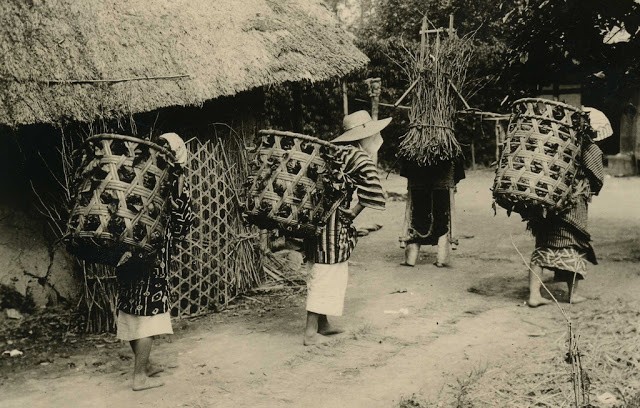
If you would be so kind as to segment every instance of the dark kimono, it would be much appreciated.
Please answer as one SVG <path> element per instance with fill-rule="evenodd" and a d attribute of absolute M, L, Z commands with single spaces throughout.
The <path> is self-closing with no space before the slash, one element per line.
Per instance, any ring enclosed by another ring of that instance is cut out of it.
<path fill-rule="evenodd" d="M 180 195 L 174 194 L 173 200 L 177 203 L 177 207 L 172 208 L 166 234 L 165 243 L 156 256 L 149 259 L 140 260 L 133 258 L 116 268 L 116 274 L 118 282 L 118 310 L 135 316 L 151 316 L 168 312 L 170 305 L 170 290 L 168 278 L 171 252 L 174 241 L 185 236 L 193 219 L 189 187 L 186 182 Z M 172 176 L 173 182 L 172 191 L 177 191 L 178 174 Z"/>
<path fill-rule="evenodd" d="M 465 178 L 464 168 L 461 160 L 442 162 L 435 165 L 423 166 L 410 162 L 403 163 L 400 175 L 408 179 L 408 200 L 411 200 L 411 213 L 410 226 L 408 230 L 408 236 L 402 239 L 407 243 L 415 243 L 423 245 L 437 245 L 438 238 L 448 233 L 450 222 L 451 204 L 449 190 L 454 187 L 460 180 Z"/>

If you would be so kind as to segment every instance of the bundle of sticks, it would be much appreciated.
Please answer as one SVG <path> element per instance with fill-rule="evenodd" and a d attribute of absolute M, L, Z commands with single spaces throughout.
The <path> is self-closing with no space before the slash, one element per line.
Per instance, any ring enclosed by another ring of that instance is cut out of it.
<path fill-rule="evenodd" d="M 406 69 L 413 92 L 412 104 L 409 114 L 410 124 L 408 132 L 402 137 L 399 148 L 399 156 L 423 165 L 428 165 L 456 158 L 461 152 L 461 147 L 454 134 L 454 122 L 459 103 L 463 99 L 460 93 L 464 88 L 467 80 L 467 72 L 473 53 L 472 36 L 459 37 L 452 32 L 443 39 L 438 31 L 433 42 L 423 34 L 420 51 L 409 56 Z M 423 24 L 423 33 L 427 32 Z"/>

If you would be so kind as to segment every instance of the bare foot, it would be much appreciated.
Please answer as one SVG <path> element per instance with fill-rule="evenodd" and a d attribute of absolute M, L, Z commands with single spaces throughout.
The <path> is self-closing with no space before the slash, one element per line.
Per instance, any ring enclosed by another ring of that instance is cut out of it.
<path fill-rule="evenodd" d="M 303 345 L 307 346 L 325 344 L 329 341 L 329 338 L 325 336 L 320 334 L 316 334 L 310 335 L 305 334 L 303 341 Z"/>
<path fill-rule="evenodd" d="M 442 268 L 447 266 L 446 263 L 441 262 L 437 261 L 432 264 L 439 268 Z"/>
<path fill-rule="evenodd" d="M 134 376 L 132 389 L 135 391 L 140 391 L 144 390 L 163 386 L 164 382 L 162 380 L 155 378 L 151 378 L 144 375 L 137 375 L 139 376 Z"/>
<path fill-rule="evenodd" d="M 535 308 L 541 306 L 550 304 L 552 301 L 541 296 L 536 297 L 534 296 L 535 297 L 530 297 L 526 302 L 529 307 Z"/>
<path fill-rule="evenodd" d="M 584 302 L 588 300 L 588 298 L 581 296 L 578 295 L 574 295 L 570 297 L 569 302 L 571 304 L 575 304 Z"/>
<path fill-rule="evenodd" d="M 148 377 L 153 377 L 160 373 L 165 371 L 164 367 L 160 365 L 156 365 L 151 363 L 149 363 L 146 368 L 145 372 Z"/>
<path fill-rule="evenodd" d="M 344 332 L 344 330 L 337 328 L 335 328 L 328 323 L 319 328 L 317 333 L 324 336 L 327 336 L 339 334 Z"/>

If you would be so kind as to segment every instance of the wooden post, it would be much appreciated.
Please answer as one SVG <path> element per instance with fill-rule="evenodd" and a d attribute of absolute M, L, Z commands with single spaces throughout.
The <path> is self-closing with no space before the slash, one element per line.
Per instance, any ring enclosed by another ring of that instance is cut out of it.
<path fill-rule="evenodd" d="M 454 15 L 452 14 L 450 14 L 449 19 L 449 25 L 448 32 L 449 36 L 453 36 L 454 32 Z"/>
<path fill-rule="evenodd" d="M 422 23 L 420 33 L 421 34 L 420 53 L 420 60 L 421 68 L 424 68 L 424 59 L 429 57 L 426 49 L 428 42 L 427 32 L 428 28 L 428 22 L 426 14 L 423 16 Z"/>
<path fill-rule="evenodd" d="M 348 98 L 347 85 L 346 80 L 343 80 L 342 83 L 343 104 L 343 112 L 345 116 L 348 115 L 349 111 L 348 104 Z"/>
<path fill-rule="evenodd" d="M 500 158 L 501 152 L 501 148 L 506 138 L 506 130 L 503 124 L 504 119 L 500 118 L 496 118 L 495 121 L 496 144 L 496 162 L 498 162 Z"/>
<path fill-rule="evenodd" d="M 371 117 L 374 121 L 378 119 L 378 112 L 380 104 L 380 92 L 382 88 L 382 80 L 379 78 L 368 78 L 364 81 L 369 89 L 369 96 L 371 99 Z"/>
<path fill-rule="evenodd" d="M 456 235 L 457 231 L 455 219 L 456 221 L 455 200 L 456 186 L 448 189 L 449 191 L 450 206 L 449 229 L 449 241 L 453 249 L 456 249 L 458 244 L 458 239 Z"/>
<path fill-rule="evenodd" d="M 364 81 L 368 85 L 369 95 L 371 99 L 371 115 L 373 120 L 378 120 L 379 104 L 379 99 L 381 91 L 381 78 L 370 78 Z M 375 157 L 372 157 L 373 162 L 377 165 L 378 161 L 378 156 L 376 152 Z"/>
<path fill-rule="evenodd" d="M 379 112 L 379 101 L 381 90 L 381 78 L 369 78 L 365 80 L 366 85 L 367 83 L 369 95 L 371 99 L 371 113 L 372 119 L 377 120 Z"/>
<path fill-rule="evenodd" d="M 472 166 L 472 170 L 476 170 L 476 166 L 475 151 L 475 141 L 472 137 L 471 142 L 471 154 Z"/>

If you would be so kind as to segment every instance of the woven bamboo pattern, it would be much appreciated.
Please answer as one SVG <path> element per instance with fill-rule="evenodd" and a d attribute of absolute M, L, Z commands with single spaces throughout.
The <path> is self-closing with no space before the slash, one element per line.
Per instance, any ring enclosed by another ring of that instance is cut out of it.
<path fill-rule="evenodd" d="M 77 164 L 73 188 L 75 204 L 71 213 L 65 240 L 69 251 L 84 261 L 106 264 L 114 266 L 126 250 L 142 256 L 148 256 L 161 246 L 164 239 L 169 193 L 169 167 L 174 157 L 170 151 L 154 143 L 133 137 L 113 134 L 100 134 L 88 138 L 85 144 L 73 154 Z"/>
<path fill-rule="evenodd" d="M 534 210 L 551 211 L 557 213 L 565 210 L 571 206 L 573 186 L 577 168 L 577 159 L 580 153 L 582 131 L 586 123 L 584 113 L 577 108 L 560 102 L 534 98 L 526 98 L 515 101 L 513 105 L 513 115 L 509 123 L 507 136 L 497 169 L 493 189 L 493 195 L 496 203 L 507 210 L 522 213 Z"/>
<path fill-rule="evenodd" d="M 235 145 L 226 146 L 224 141 L 208 141 L 203 143 L 193 138 L 187 145 L 191 153 L 186 169 L 186 176 L 190 184 L 193 209 L 195 213 L 193 226 L 184 240 L 176 244 L 170 261 L 171 311 L 173 316 L 184 317 L 201 315 L 224 307 L 238 295 L 259 283 L 261 278 L 261 257 L 258 244 L 258 232 L 245 226 L 239 204 L 242 184 L 246 177 L 246 154 Z"/>
<path fill-rule="evenodd" d="M 305 237 L 319 234 L 328 217 L 333 213 L 345 197 L 344 189 L 339 186 L 345 181 L 340 169 L 342 164 L 338 158 L 341 147 L 313 137 L 296 133 L 271 130 L 262 130 L 258 132 L 261 138 L 259 147 L 250 165 L 250 174 L 247 184 L 248 191 L 245 211 L 249 221 L 262 228 L 271 229 L 277 228 L 291 236 Z"/>

